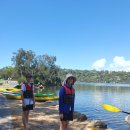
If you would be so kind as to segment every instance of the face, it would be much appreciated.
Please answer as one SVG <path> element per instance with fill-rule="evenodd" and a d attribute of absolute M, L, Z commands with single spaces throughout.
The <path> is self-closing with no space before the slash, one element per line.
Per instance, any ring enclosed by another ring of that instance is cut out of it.
<path fill-rule="evenodd" d="M 73 77 L 69 77 L 67 80 L 67 83 L 71 85 L 75 84 L 74 83 L 74 78 Z"/>
<path fill-rule="evenodd" d="M 28 77 L 26 78 L 28 83 L 29 82 L 31 81 L 31 77 Z"/>

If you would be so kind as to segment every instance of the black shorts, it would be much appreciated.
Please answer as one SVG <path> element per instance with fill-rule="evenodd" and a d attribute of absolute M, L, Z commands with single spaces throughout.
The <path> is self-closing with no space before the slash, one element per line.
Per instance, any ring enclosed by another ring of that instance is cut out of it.
<path fill-rule="evenodd" d="M 31 105 L 26 105 L 26 107 L 22 107 L 23 111 L 32 110 L 33 110 L 33 104 L 29 104 Z"/>
<path fill-rule="evenodd" d="M 63 119 L 60 120 L 62 121 L 73 121 L 73 112 L 70 111 L 69 113 L 63 113 Z"/>

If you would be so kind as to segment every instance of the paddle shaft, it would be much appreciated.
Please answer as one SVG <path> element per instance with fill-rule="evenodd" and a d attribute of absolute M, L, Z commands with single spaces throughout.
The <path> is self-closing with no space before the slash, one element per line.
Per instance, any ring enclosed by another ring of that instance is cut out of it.
<path fill-rule="evenodd" d="M 122 111 L 123 113 L 130 114 L 129 112 Z"/>

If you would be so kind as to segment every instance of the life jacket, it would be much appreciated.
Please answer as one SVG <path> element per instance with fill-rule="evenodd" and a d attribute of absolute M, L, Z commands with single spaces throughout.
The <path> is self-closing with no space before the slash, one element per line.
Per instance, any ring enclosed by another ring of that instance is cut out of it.
<path fill-rule="evenodd" d="M 33 98 L 33 85 L 32 83 L 30 87 L 28 83 L 24 83 L 26 88 L 26 92 L 25 90 L 23 93 L 24 98 Z"/>
<path fill-rule="evenodd" d="M 75 91 L 73 87 L 72 88 L 66 87 L 68 86 L 63 86 L 65 91 L 64 96 L 64 103 L 68 104 L 72 104 L 74 95 L 75 95 Z"/>

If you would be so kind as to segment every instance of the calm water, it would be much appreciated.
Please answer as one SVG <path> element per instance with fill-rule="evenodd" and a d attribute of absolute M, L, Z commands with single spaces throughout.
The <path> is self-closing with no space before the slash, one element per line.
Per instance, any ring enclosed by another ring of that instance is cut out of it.
<path fill-rule="evenodd" d="M 115 130 L 130 130 L 130 126 L 124 121 L 126 114 L 119 112 L 117 113 L 113 113 L 105 110 L 100 106 L 105 103 L 108 104 L 113 105 L 125 111 L 130 112 L 130 84 L 122 84 L 98 83 L 84 83 L 78 82 L 80 83 L 76 84 L 75 91 L 76 89 L 75 111 L 78 111 L 87 115 L 88 119 L 101 120 L 105 122 L 108 126 L 108 128 L 111 128 Z M 48 92 L 52 92 L 56 91 L 57 95 L 58 94 L 58 90 L 54 89 L 50 90 L 49 88 Z"/>
<path fill-rule="evenodd" d="M 108 126 L 108 128 L 112 128 L 115 130 L 130 130 L 130 126 L 124 121 L 125 117 L 128 114 L 120 113 L 113 113 L 105 110 L 100 106 L 105 103 L 118 107 L 122 110 L 129 112 L 130 112 L 130 84 L 112 84 L 94 83 L 80 83 L 76 85 L 78 87 L 75 87 L 76 91 L 76 95 L 75 110 L 78 111 L 79 111 L 87 115 L 88 117 L 88 119 L 96 119 L 104 121 Z"/>

